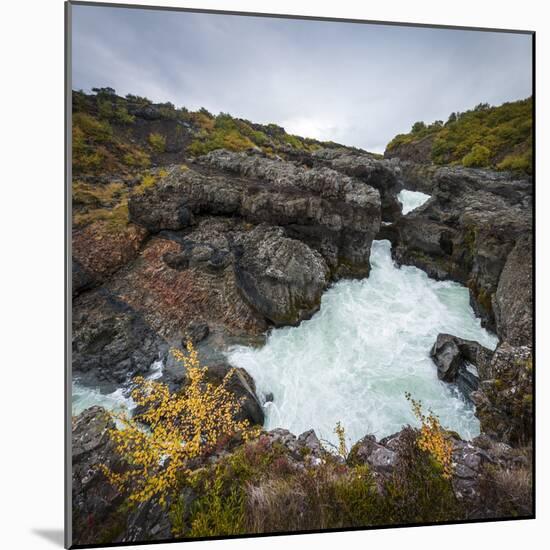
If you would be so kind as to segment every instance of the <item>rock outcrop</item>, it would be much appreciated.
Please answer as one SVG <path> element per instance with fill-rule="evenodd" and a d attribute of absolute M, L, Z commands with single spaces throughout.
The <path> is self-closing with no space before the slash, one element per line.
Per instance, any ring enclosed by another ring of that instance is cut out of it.
<path fill-rule="evenodd" d="M 489 364 L 480 369 L 480 377 L 481 381 L 479 390 L 472 393 L 471 398 L 476 406 L 476 414 L 480 420 L 482 432 L 490 435 L 498 440 L 514 446 L 526 445 L 530 443 L 533 435 L 533 377 L 532 348 L 528 346 L 513 346 L 505 342 L 497 348 Z"/>
<path fill-rule="evenodd" d="M 287 162 L 274 160 L 255 154 L 232 153 L 224 150 L 218 150 L 200 158 L 198 170 L 182 170 L 175 166 L 155 186 L 131 197 L 129 204 L 130 220 L 154 233 L 164 230 L 181 230 L 192 225 L 198 215 L 218 215 L 239 217 L 253 224 L 265 223 L 269 225 L 283 227 L 288 237 L 299 240 L 321 253 L 334 276 L 364 276 L 368 274 L 371 242 L 378 231 L 380 223 L 380 199 L 378 191 L 353 178 L 327 168 L 310 169 Z"/>
<path fill-rule="evenodd" d="M 500 276 L 496 293 L 492 301 L 492 305 L 495 315 L 495 319 L 501 339 L 515 345 L 531 345 L 533 338 L 533 312 L 532 308 L 533 300 L 533 244 L 531 234 L 526 234 L 517 240 L 514 247 L 508 256 Z"/>
<path fill-rule="evenodd" d="M 401 206 L 396 196 L 403 188 L 403 181 L 399 176 L 399 172 L 395 170 L 385 161 L 376 159 L 371 155 L 365 152 L 341 148 L 339 149 L 320 149 L 311 155 L 315 163 L 320 163 L 349 176 L 356 178 L 379 191 L 381 199 L 381 209 L 382 221 L 394 221 L 401 216 Z"/>
<path fill-rule="evenodd" d="M 507 174 L 479 170 L 456 168 L 441 168 L 436 174 L 431 200 L 396 222 L 393 254 L 399 263 L 416 265 L 434 278 L 455 280 L 469 286 L 472 305 L 486 327 L 497 331 L 500 336 L 506 322 L 501 314 L 497 325 L 494 309 L 495 296 L 501 275 L 509 254 L 519 241 L 531 232 L 532 220 L 532 183 L 527 180 L 514 180 Z M 502 311 L 512 311 L 509 303 Z M 525 279 L 524 284 L 530 286 L 530 280 Z"/>
<path fill-rule="evenodd" d="M 114 391 L 115 387 L 128 381 L 130 377 L 146 374 L 154 361 L 165 356 L 167 349 L 167 343 L 147 322 L 140 313 L 112 293 L 101 287 L 76 298 L 73 303 L 73 326 L 72 359 L 73 376 L 84 383 L 88 382 L 95 386 L 99 384 L 109 391 Z"/>
<path fill-rule="evenodd" d="M 322 294 L 329 282 L 329 269 L 321 255 L 300 241 L 286 237 L 282 229 L 260 225 L 236 240 L 237 251 L 235 265 L 236 283 L 245 300 L 261 315 L 277 326 L 292 325 L 310 317 L 318 310 Z"/>
<path fill-rule="evenodd" d="M 109 227 L 109 222 L 99 221 L 74 231 L 72 238 L 73 272 L 73 295 L 77 295 L 82 291 L 105 282 L 111 275 L 136 257 L 147 236 L 147 232 L 144 228 L 131 224 L 123 229 L 115 231 Z"/>
<path fill-rule="evenodd" d="M 454 495 L 463 507 L 462 513 L 469 519 L 500 517 L 503 497 L 515 498 L 520 495 L 509 495 L 511 488 L 505 486 L 507 482 L 513 487 L 513 482 L 507 481 L 516 474 L 521 477 L 516 484 L 525 483 L 521 490 L 524 501 L 521 503 L 523 515 L 530 515 L 532 511 L 532 500 L 529 496 L 531 490 L 530 481 L 524 477 L 530 470 L 529 458 L 524 451 L 515 449 L 486 435 L 482 435 L 471 441 L 465 441 L 452 434 L 452 460 L 453 464 L 451 482 Z M 377 480 L 391 480 L 400 474 L 401 465 L 414 438 L 414 432 L 409 426 L 400 431 L 377 442 L 376 436 L 367 435 L 356 443 L 351 450 L 347 463 L 368 465 Z M 501 485 L 494 485 L 493 476 L 497 477 Z"/>
<path fill-rule="evenodd" d="M 439 334 L 430 353 L 434 362 L 437 367 L 438 377 L 442 380 L 449 383 L 455 383 L 464 396 L 468 398 L 472 392 L 478 389 L 479 383 L 479 369 L 484 369 L 490 362 L 493 352 L 474 341 L 467 340 L 448 334 Z"/>
<path fill-rule="evenodd" d="M 116 427 L 113 421 L 102 407 L 91 407 L 73 419 L 72 434 L 72 447 L 73 469 L 72 474 L 73 518 L 72 531 L 74 544 L 90 544 L 155 540 L 165 540 L 172 537 L 170 522 L 165 510 L 154 500 L 142 503 L 130 511 L 124 510 L 125 495 L 119 493 L 110 483 L 100 468 L 101 464 L 116 473 L 124 471 L 126 467 L 117 453 L 108 432 Z"/>
<path fill-rule="evenodd" d="M 123 464 L 114 451 L 114 446 L 108 434 L 109 430 L 115 428 L 114 422 L 101 407 L 91 407 L 72 420 L 72 452 L 73 544 L 98 543 L 97 531 L 106 528 L 108 532 L 125 530 L 125 524 L 116 512 L 125 499 L 110 484 L 98 466 L 102 463 L 114 471 L 122 471 Z M 107 538 L 104 542 L 113 542 Z"/>

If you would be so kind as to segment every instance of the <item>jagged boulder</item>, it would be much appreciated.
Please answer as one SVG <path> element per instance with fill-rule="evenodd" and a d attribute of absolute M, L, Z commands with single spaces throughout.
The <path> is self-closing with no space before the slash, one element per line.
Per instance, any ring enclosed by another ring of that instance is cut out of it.
<path fill-rule="evenodd" d="M 72 428 L 72 527 L 74 544 L 98 543 L 98 533 L 105 529 L 114 532 L 125 530 L 125 519 L 117 513 L 123 501 L 123 497 L 108 481 L 98 465 L 103 464 L 113 470 L 121 472 L 124 466 L 115 452 L 109 433 L 115 426 L 113 421 L 103 408 L 97 406 L 89 408 L 73 419 Z"/>
<path fill-rule="evenodd" d="M 386 474 L 391 472 L 395 466 L 397 458 L 397 452 L 377 442 L 376 437 L 372 435 L 367 435 L 356 443 L 351 450 L 348 461 L 351 463 L 364 464 L 368 464 L 371 468 L 377 472 Z"/>
<path fill-rule="evenodd" d="M 239 419 L 246 419 L 253 425 L 257 425 L 262 426 L 264 422 L 264 414 L 262 406 L 256 393 L 256 389 L 254 381 L 244 368 L 236 368 L 226 387 L 241 401 L 241 409 L 237 417 Z M 215 384 L 220 384 L 228 373 L 232 368 L 227 362 L 220 361 L 208 365 L 207 374 L 207 379 Z"/>
<path fill-rule="evenodd" d="M 245 234 L 237 241 L 239 250 L 235 264 L 235 272 L 237 285 L 246 301 L 258 312 L 277 326 L 294 325 L 309 317 L 318 310 L 322 294 L 329 282 L 329 270 L 322 256 L 300 241 L 286 237 L 282 229 L 261 225 Z"/>
<path fill-rule="evenodd" d="M 479 383 L 479 370 L 489 363 L 493 352 L 474 341 L 467 340 L 451 335 L 441 333 L 437 338 L 431 350 L 430 354 L 437 368 L 439 378 L 445 382 L 457 384 L 460 391 L 468 398 L 472 391 L 477 390 Z"/>
<path fill-rule="evenodd" d="M 401 206 L 396 196 L 403 188 L 403 183 L 398 174 L 387 162 L 376 159 L 371 154 L 361 151 L 356 151 L 346 148 L 338 148 L 336 149 L 320 149 L 312 154 L 313 159 L 349 176 L 356 178 L 379 191 L 381 199 L 381 212 L 383 221 L 394 221 L 401 216 Z"/>

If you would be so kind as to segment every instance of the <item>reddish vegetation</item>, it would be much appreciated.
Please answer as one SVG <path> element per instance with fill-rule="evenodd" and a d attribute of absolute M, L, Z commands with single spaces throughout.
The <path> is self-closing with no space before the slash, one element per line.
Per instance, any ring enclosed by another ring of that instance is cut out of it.
<path fill-rule="evenodd" d="M 79 261 L 82 266 L 101 280 L 103 280 L 133 259 L 137 254 L 148 233 L 145 229 L 133 224 L 129 224 L 123 229 L 115 232 L 111 230 L 107 221 L 97 221 L 81 229 L 73 231 L 73 258 Z"/>
<path fill-rule="evenodd" d="M 192 269 L 180 271 L 170 268 L 163 260 L 163 256 L 169 252 L 177 253 L 181 248 L 176 242 L 154 237 L 144 248 L 135 263 L 119 273 L 108 286 L 122 299 L 137 311 L 141 311 L 151 327 L 165 337 L 173 336 L 183 330 L 192 319 L 207 318 L 222 325 L 232 333 L 259 334 L 265 330 L 265 324 L 242 300 L 237 292 L 232 274 L 220 279 Z"/>

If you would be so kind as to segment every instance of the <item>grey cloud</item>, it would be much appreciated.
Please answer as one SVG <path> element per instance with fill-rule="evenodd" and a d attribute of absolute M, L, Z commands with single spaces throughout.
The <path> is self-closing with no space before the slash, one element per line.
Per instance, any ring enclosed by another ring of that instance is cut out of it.
<path fill-rule="evenodd" d="M 408 131 L 415 120 L 445 119 L 450 112 L 470 108 L 479 102 L 500 103 L 529 96 L 531 92 L 531 37 L 521 34 L 452 30 L 220 15 L 83 6 L 73 6 L 73 88 L 89 89 L 94 86 L 112 86 L 120 94 L 134 93 L 194 109 L 203 106 L 216 113 L 222 111 L 258 122 L 273 122 L 283 125 L 288 131 L 380 151 L 395 134 Z"/>

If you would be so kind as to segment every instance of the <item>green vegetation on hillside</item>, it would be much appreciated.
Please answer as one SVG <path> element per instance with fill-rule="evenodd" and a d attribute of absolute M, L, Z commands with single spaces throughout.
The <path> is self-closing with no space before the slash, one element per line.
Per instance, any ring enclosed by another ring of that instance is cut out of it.
<path fill-rule="evenodd" d="M 75 176 L 90 175 L 127 174 L 138 172 L 155 164 L 163 164 L 165 155 L 171 155 L 166 162 L 182 161 L 186 155 L 199 156 L 220 148 L 236 151 L 258 148 L 268 155 L 283 155 L 290 150 L 299 151 L 313 151 L 321 147 L 334 147 L 338 144 L 288 134 L 283 128 L 274 124 L 260 125 L 222 113 L 214 115 L 204 108 L 192 112 L 184 107 L 177 108 L 171 103 L 154 103 L 147 98 L 130 94 L 125 97 L 118 96 L 112 88 L 94 88 L 91 94 L 80 91 L 73 91 L 73 172 Z M 181 155 L 176 160 L 173 155 Z"/>
<path fill-rule="evenodd" d="M 474 109 L 461 113 L 451 113 L 446 123 L 436 121 L 428 125 L 423 122 L 416 122 L 408 134 L 399 134 L 387 145 L 386 154 L 396 153 L 401 149 L 405 149 L 410 145 L 414 145 L 425 139 L 431 138 L 431 159 L 424 159 L 440 165 L 445 164 L 455 165 L 460 164 L 469 167 L 490 167 L 499 170 L 510 170 L 532 173 L 532 97 L 518 101 L 505 103 L 495 108 L 486 104 L 479 104 Z"/>

